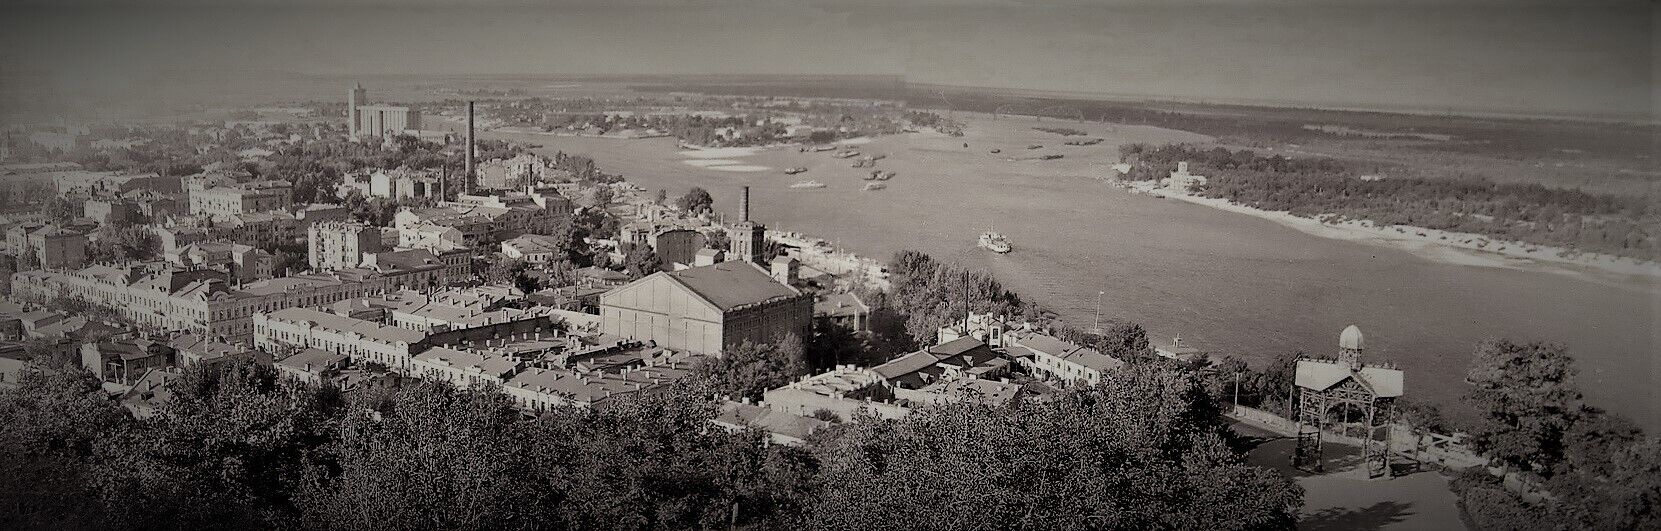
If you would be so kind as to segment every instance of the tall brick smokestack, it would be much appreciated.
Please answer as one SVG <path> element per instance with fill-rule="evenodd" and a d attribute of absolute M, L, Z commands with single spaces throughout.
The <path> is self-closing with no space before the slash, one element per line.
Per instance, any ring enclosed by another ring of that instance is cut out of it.
<path fill-rule="evenodd" d="M 467 101 L 467 131 L 466 135 L 464 188 L 466 193 L 470 195 L 474 192 L 475 178 L 474 158 L 475 154 L 475 114 L 473 101 Z"/>
<path fill-rule="evenodd" d="M 751 221 L 750 210 L 750 186 L 743 186 L 739 202 L 739 217 L 741 222 L 746 222 Z"/>

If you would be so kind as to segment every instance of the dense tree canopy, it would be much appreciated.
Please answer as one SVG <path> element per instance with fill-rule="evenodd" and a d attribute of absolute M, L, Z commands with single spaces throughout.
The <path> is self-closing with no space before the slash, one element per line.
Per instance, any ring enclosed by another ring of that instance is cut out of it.
<path fill-rule="evenodd" d="M 1209 177 L 1202 194 L 1265 210 L 1286 211 L 1305 217 L 1332 214 L 1342 219 L 1364 219 L 1380 225 L 1402 225 L 1477 234 L 1499 239 L 1653 260 L 1661 257 L 1661 235 L 1652 228 L 1661 223 L 1661 213 L 1648 198 L 1594 194 L 1574 189 L 1549 188 L 1538 184 L 1503 184 L 1477 179 L 1436 179 L 1409 177 L 1366 179 L 1344 164 L 1327 158 L 1289 158 L 1281 155 L 1263 156 L 1248 150 L 1232 151 L 1222 148 L 1204 150 L 1181 145 L 1151 146 L 1132 144 L 1121 147 L 1121 155 L 1135 162 L 1130 179 L 1156 179 L 1166 177 L 1179 161 L 1190 161 L 1191 172 Z"/>
<path fill-rule="evenodd" d="M 1283 529 L 1291 526 L 1301 502 L 1301 489 L 1275 472 L 1243 464 L 1224 444 L 1225 428 L 1196 377 L 1167 366 L 1137 365 L 1097 387 L 1073 391 L 1050 403 L 1027 403 L 1011 410 L 964 403 L 916 412 L 901 421 L 858 421 L 823 451 L 824 490 L 813 514 L 815 526 L 840 529 L 1087 528 L 1114 529 Z"/>
<path fill-rule="evenodd" d="M 677 206 L 686 211 L 695 214 L 700 214 L 709 211 L 712 207 L 713 203 L 713 199 L 709 192 L 699 187 L 693 187 L 684 195 L 677 200 Z"/>
<path fill-rule="evenodd" d="M 1482 342 L 1477 348 L 1474 363 L 1466 379 L 1474 386 L 1468 397 L 1481 413 L 1481 421 L 1475 428 L 1472 441 L 1477 450 L 1488 453 L 1508 464 L 1548 475 L 1563 458 L 1562 437 L 1581 407 L 1581 394 L 1575 382 L 1576 369 L 1563 346 L 1549 343 L 1517 343 L 1502 339 Z"/>
<path fill-rule="evenodd" d="M 707 357 L 700 360 L 694 370 L 694 377 L 714 392 L 736 399 L 742 397 L 759 399 L 766 390 L 782 386 L 808 373 L 809 367 L 801 339 L 793 335 L 780 338 L 777 342 L 757 344 L 746 340 L 736 348 L 728 350 L 718 357 Z"/>

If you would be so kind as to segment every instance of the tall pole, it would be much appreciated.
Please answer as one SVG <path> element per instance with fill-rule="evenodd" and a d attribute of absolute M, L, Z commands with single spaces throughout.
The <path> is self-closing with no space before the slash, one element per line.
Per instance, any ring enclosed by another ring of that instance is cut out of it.
<path fill-rule="evenodd" d="M 1105 294 L 1105 291 L 1099 291 L 1096 303 L 1095 314 L 1094 332 L 1098 335 L 1100 335 L 1102 330 L 1100 326 L 1100 316 L 1102 296 Z"/>
<path fill-rule="evenodd" d="M 1240 372 L 1236 371 L 1234 375 L 1234 387 L 1233 408 L 1237 413 L 1239 410 L 1239 384 Z"/>

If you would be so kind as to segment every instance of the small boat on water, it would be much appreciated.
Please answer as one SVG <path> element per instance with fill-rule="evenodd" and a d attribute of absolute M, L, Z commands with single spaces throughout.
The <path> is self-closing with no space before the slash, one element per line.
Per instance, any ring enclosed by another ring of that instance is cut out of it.
<path fill-rule="evenodd" d="M 1043 147 L 1042 145 L 1038 144 L 1034 144 L 1027 146 L 1027 149 L 1032 150 L 1039 149 Z"/>
<path fill-rule="evenodd" d="M 994 231 L 988 231 L 981 235 L 978 242 L 979 247 L 996 253 L 1003 254 L 1009 253 L 1013 250 L 1006 237 Z"/>
<path fill-rule="evenodd" d="M 882 181 L 886 181 L 896 176 L 896 172 L 892 171 L 884 171 L 886 172 L 881 172 L 876 176 L 876 180 Z"/>
<path fill-rule="evenodd" d="M 790 185 L 790 188 L 801 189 L 810 189 L 825 188 L 827 185 L 814 180 L 808 180 L 806 181 L 799 181 Z"/>
<path fill-rule="evenodd" d="M 861 178 L 868 181 L 877 180 L 882 173 L 882 170 L 873 170 L 868 174 Z"/>
<path fill-rule="evenodd" d="M 1039 160 L 1051 160 L 1060 159 L 1064 156 L 1060 154 L 1047 154 L 1040 157 L 1039 156 Z"/>
<path fill-rule="evenodd" d="M 886 184 L 879 182 L 870 182 L 865 185 L 863 189 L 868 191 L 873 190 L 880 190 L 886 188 Z"/>
<path fill-rule="evenodd" d="M 991 149 L 990 152 L 992 154 L 996 154 L 1001 153 L 1001 149 L 998 149 L 994 148 L 996 149 Z"/>
<path fill-rule="evenodd" d="M 807 171 L 807 168 L 803 167 L 792 167 L 785 170 L 784 169 L 784 173 L 788 175 L 795 175 Z"/>
<path fill-rule="evenodd" d="M 859 156 L 860 152 L 856 150 L 845 150 L 833 154 L 833 157 L 843 159 Z"/>

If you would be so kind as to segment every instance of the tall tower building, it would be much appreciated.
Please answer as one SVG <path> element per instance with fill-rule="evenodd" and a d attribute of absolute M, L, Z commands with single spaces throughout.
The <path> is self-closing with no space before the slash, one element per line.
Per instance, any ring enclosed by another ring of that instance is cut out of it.
<path fill-rule="evenodd" d="M 765 226 L 750 220 L 750 190 L 748 186 L 743 186 L 741 192 L 739 206 L 739 213 L 740 221 L 734 224 L 729 230 L 730 252 L 728 256 L 732 259 L 742 260 L 764 266 L 765 238 Z"/>
<path fill-rule="evenodd" d="M 354 87 L 350 90 L 348 100 L 348 112 L 347 123 L 350 136 L 359 136 L 363 131 L 363 127 L 361 114 L 359 107 L 367 103 L 366 89 L 360 83 L 356 83 Z"/>
<path fill-rule="evenodd" d="M 467 124 L 465 154 L 465 162 L 464 189 L 466 194 L 471 195 L 474 191 L 476 183 L 475 165 L 475 114 L 473 101 L 468 101 L 466 119 Z"/>

